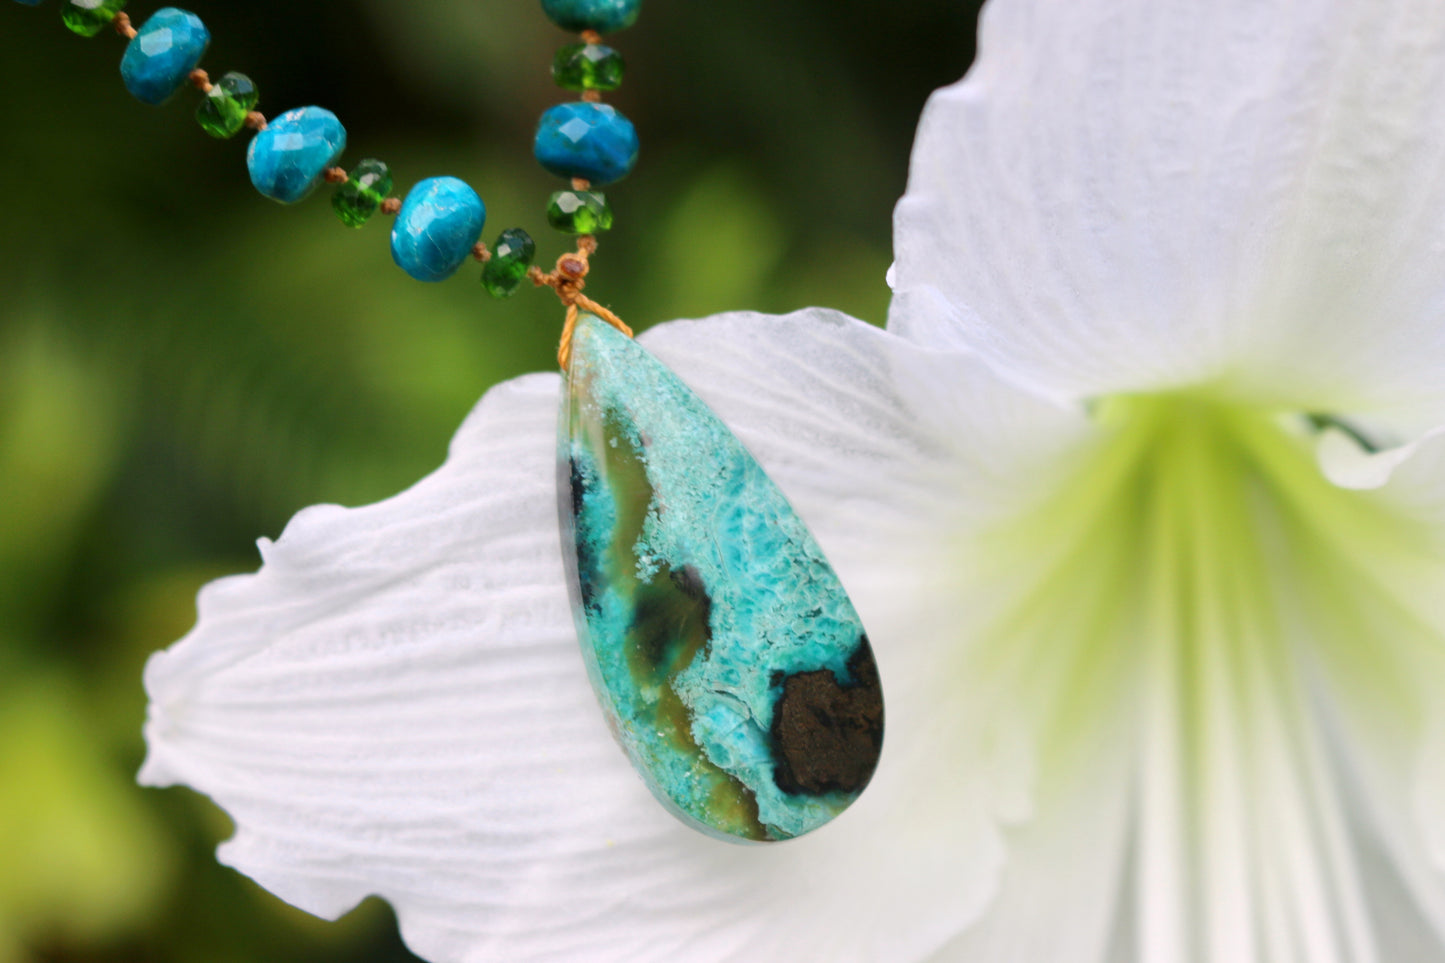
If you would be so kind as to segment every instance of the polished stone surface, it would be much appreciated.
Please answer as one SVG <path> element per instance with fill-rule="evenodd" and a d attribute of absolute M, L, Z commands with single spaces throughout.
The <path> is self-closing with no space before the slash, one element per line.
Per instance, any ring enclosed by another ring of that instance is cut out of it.
<path fill-rule="evenodd" d="M 543 11 L 554 23 L 566 30 L 581 31 L 590 29 L 603 33 L 610 33 L 630 26 L 636 21 L 642 0 L 542 0 Z"/>
<path fill-rule="evenodd" d="M 252 183 L 262 195 L 285 204 L 296 203 L 308 196 L 320 180 L 325 170 L 336 162 L 347 146 L 346 131 L 334 114 L 324 108 L 309 106 L 288 111 L 270 122 L 268 126 L 254 137 L 248 148 L 247 163 Z"/>
<path fill-rule="evenodd" d="M 187 80 L 188 76 L 198 65 L 210 42 L 209 31 L 195 14 L 176 8 L 167 7 L 157 11 L 139 27 L 136 36 L 129 40 L 121 62 L 121 73 L 127 91 L 146 104 L 159 105 L 169 99 Z"/>
<path fill-rule="evenodd" d="M 393 227 L 391 243 L 393 257 L 397 265 L 417 280 L 435 282 L 449 278 L 467 260 L 484 227 L 486 215 L 485 205 L 473 189 L 464 182 L 454 177 L 436 177 L 419 182 L 408 192 Z"/>
<path fill-rule="evenodd" d="M 349 172 L 347 181 L 339 186 L 333 194 L 332 201 L 333 209 L 342 222 L 353 228 L 362 227 L 375 215 L 390 193 L 394 185 L 394 179 L 388 164 L 373 158 L 360 160 Z"/>
<path fill-rule="evenodd" d="M 625 63 L 620 53 L 611 47 L 599 43 L 585 44 L 565 45 L 555 53 L 552 71 L 554 80 L 562 88 L 575 91 L 614 91 L 621 86 L 625 70 Z"/>
<path fill-rule="evenodd" d="M 559 427 L 559 484 L 564 556 L 571 571 L 575 620 L 591 678 L 613 732 L 656 797 L 693 828 L 727 840 L 779 841 L 808 832 L 831 820 L 853 802 L 871 778 L 882 743 L 883 708 L 876 666 L 862 626 L 844 590 L 807 528 L 763 470 L 721 422 L 679 379 L 631 340 L 589 315 L 583 315 L 575 335 Z"/>
<path fill-rule="evenodd" d="M 62 20 L 66 27 L 82 37 L 94 37 L 102 31 L 111 27 L 116 16 L 126 5 L 127 0 L 65 0 L 62 4 Z"/>
<path fill-rule="evenodd" d="M 573 235 L 594 234 L 610 230 L 613 226 L 614 216 L 610 204 L 604 194 L 594 191 L 567 190 L 556 192 L 551 196 L 547 210 L 549 226 L 560 232 Z"/>
<path fill-rule="evenodd" d="M 534 142 L 534 156 L 543 168 L 561 177 L 586 179 L 594 186 L 603 186 L 625 177 L 633 169 L 639 149 L 639 141 L 635 129 L 629 120 L 609 105 L 584 102 L 558 104 L 543 113 Z"/>
<path fill-rule="evenodd" d="M 491 255 L 484 265 L 482 276 L 483 287 L 492 296 L 499 299 L 511 297 L 521 287 L 534 260 L 536 251 L 535 240 L 522 228 L 513 228 L 502 232 L 491 248 Z"/>
<path fill-rule="evenodd" d="M 196 114 L 198 124 L 210 135 L 218 139 L 228 139 L 243 131 L 248 115 L 259 104 L 259 92 L 254 82 L 247 75 L 237 72 L 228 72 L 215 82 L 204 96 L 203 101 Z"/>

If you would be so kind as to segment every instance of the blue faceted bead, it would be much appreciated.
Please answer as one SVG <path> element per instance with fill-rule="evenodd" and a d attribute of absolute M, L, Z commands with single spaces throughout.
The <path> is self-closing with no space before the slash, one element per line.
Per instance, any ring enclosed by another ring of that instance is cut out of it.
<path fill-rule="evenodd" d="M 136 36 L 129 41 L 121 63 L 121 73 L 126 88 L 138 99 L 147 104 L 160 105 L 185 83 L 189 75 L 198 65 L 210 42 L 210 32 L 195 14 L 176 8 L 167 7 L 157 11 L 138 30 Z"/>
<path fill-rule="evenodd" d="M 481 234 L 486 218 L 485 206 L 474 190 L 463 181 L 452 177 L 438 177 L 421 181 L 409 191 L 396 218 L 391 237 L 392 254 L 397 265 L 416 280 L 434 282 L 448 279 L 466 261 Z"/>
<path fill-rule="evenodd" d="M 43 1 L 41 0 L 19 0 L 17 1 L 25 5 L 37 5 Z"/>
<path fill-rule="evenodd" d="M 346 131 L 335 115 L 324 108 L 310 106 L 289 111 L 274 120 L 253 138 L 248 149 L 247 164 L 252 183 L 262 195 L 284 204 L 297 203 L 310 193 L 328 167 L 332 166 L 344 150 L 347 142 Z"/>
<path fill-rule="evenodd" d="M 534 155 L 544 169 L 561 177 L 586 179 L 595 187 L 610 184 L 626 176 L 634 166 L 639 148 L 638 136 L 631 122 L 609 105 L 585 102 L 555 105 L 542 115 L 534 144 Z"/>
<path fill-rule="evenodd" d="M 555 23 L 564 29 L 578 32 L 590 29 L 602 33 L 614 32 L 631 26 L 638 16 L 641 0 L 542 0 L 543 12 Z"/>

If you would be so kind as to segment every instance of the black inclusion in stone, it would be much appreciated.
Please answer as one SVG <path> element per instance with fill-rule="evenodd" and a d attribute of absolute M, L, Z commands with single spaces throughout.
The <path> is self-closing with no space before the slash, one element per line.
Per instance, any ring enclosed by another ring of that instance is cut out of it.
<path fill-rule="evenodd" d="M 774 758 L 775 782 L 783 792 L 795 795 L 821 795 L 832 792 L 860 792 L 871 779 L 881 751 L 883 731 L 883 707 L 877 667 L 865 635 L 847 664 L 853 682 L 842 685 L 832 671 L 825 669 L 792 674 L 781 678 L 781 692 L 775 703 L 770 733 Z"/>
<path fill-rule="evenodd" d="M 569 484 L 572 512 L 574 520 L 580 519 L 584 507 L 585 484 L 584 477 L 576 458 L 568 458 L 569 466 Z"/>
<path fill-rule="evenodd" d="M 686 667 L 710 639 L 710 621 L 711 601 L 696 571 L 691 566 L 678 569 L 670 569 L 637 588 L 634 598 L 634 617 L 628 634 L 634 645 L 634 652 L 657 682 Z"/>
<path fill-rule="evenodd" d="M 597 587 L 604 574 L 600 571 L 601 562 L 594 547 L 595 539 L 592 532 L 585 530 L 583 510 L 586 492 L 585 475 L 575 458 L 569 458 L 569 484 L 577 567 L 576 578 L 582 608 L 588 612 L 595 608 Z"/>
<path fill-rule="evenodd" d="M 669 579 L 678 590 L 691 599 L 700 607 L 702 620 L 705 626 L 710 626 L 711 600 L 696 568 L 692 566 L 685 566 L 680 569 L 669 569 L 668 574 Z"/>

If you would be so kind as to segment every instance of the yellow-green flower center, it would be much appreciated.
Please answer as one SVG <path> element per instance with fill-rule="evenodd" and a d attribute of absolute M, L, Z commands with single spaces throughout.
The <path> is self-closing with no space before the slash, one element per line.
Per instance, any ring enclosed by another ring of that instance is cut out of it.
<path fill-rule="evenodd" d="M 1445 561 L 1426 528 L 1407 519 L 1381 493 L 1341 489 L 1322 476 L 1308 419 L 1182 394 L 1108 399 L 1094 409 L 1101 434 L 1054 479 L 1054 492 L 991 533 L 970 557 L 984 559 L 962 584 L 984 586 L 965 600 L 983 627 L 961 644 L 954 678 L 967 680 L 964 705 L 985 758 L 1004 758 L 1002 800 L 1021 820 L 1067 820 L 1072 800 L 1104 783 L 1127 819 L 1129 876 L 1141 901 L 1137 938 L 1150 958 L 1184 958 L 1186 945 L 1218 944 L 1218 959 L 1234 959 L 1231 940 L 1249 939 L 1261 905 L 1288 907 L 1320 920 L 1345 919 L 1362 901 L 1343 786 L 1351 779 L 1333 730 L 1362 730 L 1392 746 L 1418 745 L 1431 680 L 1440 678 L 1445 622 Z M 1280 925 L 1309 930 L 1303 917 Z"/>
<path fill-rule="evenodd" d="M 1062 490 L 997 532 L 982 549 L 1002 590 L 988 645 L 974 647 L 975 669 L 1014 680 L 1005 687 L 1030 708 L 1042 752 L 1081 748 L 1102 715 L 1132 709 L 1140 740 L 1179 762 L 1174 783 L 1197 788 L 1203 769 L 1242 759 L 1239 741 L 1257 737 L 1276 720 L 1305 711 L 1304 676 L 1322 663 L 1352 673 L 1383 698 L 1397 686 L 1387 676 L 1397 660 L 1382 657 L 1374 613 L 1408 603 L 1411 588 L 1439 577 L 1439 564 L 1416 532 L 1372 494 L 1340 489 L 1321 475 L 1305 419 L 1184 394 L 1109 398 L 1094 410 L 1104 438 L 1079 457 Z"/>

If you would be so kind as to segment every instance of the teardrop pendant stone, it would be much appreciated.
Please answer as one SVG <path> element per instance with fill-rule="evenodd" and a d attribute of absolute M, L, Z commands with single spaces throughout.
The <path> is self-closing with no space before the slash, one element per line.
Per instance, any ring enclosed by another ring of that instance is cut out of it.
<path fill-rule="evenodd" d="M 593 316 L 583 314 L 574 333 L 559 431 L 559 485 L 564 557 L 572 577 L 574 617 L 591 679 L 612 730 L 655 796 L 686 824 L 727 840 L 773 841 L 795 837 L 824 825 L 854 802 L 871 778 L 882 746 L 883 708 L 876 665 L 866 635 L 845 591 L 802 521 L 753 457 L 693 392 L 636 343 Z"/>

